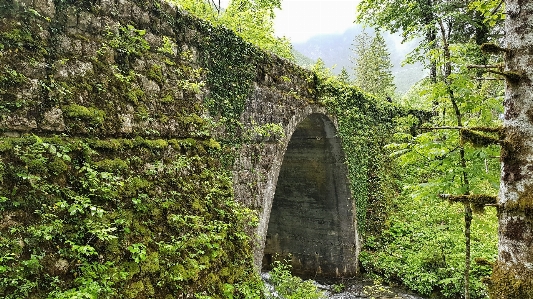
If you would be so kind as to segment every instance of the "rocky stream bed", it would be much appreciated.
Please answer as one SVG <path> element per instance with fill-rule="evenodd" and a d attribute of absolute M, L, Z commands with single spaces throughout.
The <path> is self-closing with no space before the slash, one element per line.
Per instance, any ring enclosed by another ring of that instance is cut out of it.
<path fill-rule="evenodd" d="M 324 299 L 427 299 L 400 288 L 392 287 L 377 283 L 369 279 L 351 279 L 343 281 L 335 282 L 330 284 L 315 282 L 315 285 L 321 290 L 325 291 L 325 295 Z M 282 297 L 277 295 L 273 287 L 270 283 L 270 276 L 268 272 L 264 272 L 261 276 L 265 282 L 274 298 L 284 299 Z"/>

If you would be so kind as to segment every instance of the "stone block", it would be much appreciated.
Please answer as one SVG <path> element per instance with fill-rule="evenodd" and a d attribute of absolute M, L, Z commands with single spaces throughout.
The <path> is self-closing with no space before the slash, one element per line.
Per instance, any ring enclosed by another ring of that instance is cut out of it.
<path fill-rule="evenodd" d="M 28 116 L 30 114 L 26 112 L 21 112 L 23 113 L 19 113 L 12 115 L 8 115 L 4 121 L 0 122 L 0 129 L 4 129 L 27 132 L 37 128 L 37 122 L 35 118 Z"/>
<path fill-rule="evenodd" d="M 144 37 L 144 38 L 148 43 L 151 49 L 157 50 L 162 44 L 162 38 L 150 32 L 147 32 Z"/>
<path fill-rule="evenodd" d="M 68 7 L 65 14 L 67 18 L 66 26 L 69 27 L 76 27 L 78 24 L 78 12 L 76 8 L 72 7 Z"/>
<path fill-rule="evenodd" d="M 21 133 L 16 131 L 5 131 L 4 133 L 3 131 L 3 136 L 13 138 L 19 138 L 21 135 Z"/>
<path fill-rule="evenodd" d="M 93 68 L 92 64 L 93 63 L 75 60 L 73 62 L 69 61 L 65 63 L 61 62 L 56 63 L 56 76 L 61 79 L 66 79 L 74 77 L 81 77 L 85 76 L 89 73 L 93 73 Z"/>
<path fill-rule="evenodd" d="M 54 107 L 44 113 L 44 116 L 42 121 L 40 125 L 41 129 L 52 131 L 57 131 L 61 132 L 65 130 L 65 125 L 63 117 L 62 111 L 59 107 Z"/>
<path fill-rule="evenodd" d="M 173 28 L 173 23 L 172 23 L 167 20 L 163 21 L 161 21 L 158 33 L 164 35 L 172 35 L 174 31 Z"/>
<path fill-rule="evenodd" d="M 22 91 L 19 96 L 20 99 L 37 99 L 40 91 L 39 79 L 32 79 L 28 81 L 28 82 L 25 86 L 25 87 Z M 44 77 L 44 69 L 43 67 L 43 72 L 42 77 Z"/>
<path fill-rule="evenodd" d="M 100 48 L 101 44 L 97 42 L 91 41 L 87 41 L 82 44 L 82 48 L 83 56 L 86 57 L 95 57 L 98 55 L 98 51 Z"/>
<path fill-rule="evenodd" d="M 77 28 L 79 27 L 69 27 L 71 28 L 66 28 L 65 33 L 70 36 L 74 36 L 85 33 Z"/>
<path fill-rule="evenodd" d="M 93 19 L 91 19 L 90 29 L 92 34 L 96 35 L 101 34 L 105 34 L 105 32 L 103 31 L 105 28 L 103 24 L 104 24 L 104 22 L 102 18 L 98 17 L 93 17 Z"/>
<path fill-rule="evenodd" d="M 50 18 L 54 18 L 56 11 L 55 7 L 54 2 L 53 0 L 34 0 L 34 4 L 33 4 L 36 10 L 37 11 L 44 17 Z"/>
<path fill-rule="evenodd" d="M 26 6 L 26 7 L 30 7 L 34 6 L 34 1 L 32 0 L 17 0 L 14 2 L 18 2 Z"/>
<path fill-rule="evenodd" d="M 164 1 L 162 1 L 161 4 L 161 12 L 173 18 L 176 16 L 178 10 L 175 4 L 170 2 Z"/>
<path fill-rule="evenodd" d="M 136 72 L 142 72 L 146 71 L 146 61 L 143 59 L 137 59 L 133 62 L 132 67 Z"/>
<path fill-rule="evenodd" d="M 85 41 L 79 40 L 72 40 L 71 45 L 71 53 L 77 56 L 82 56 L 83 54 L 83 43 L 85 43 Z"/>
<path fill-rule="evenodd" d="M 150 17 L 150 27 L 154 33 L 158 33 L 160 32 L 161 22 L 160 18 L 159 18 L 153 14 L 151 14 Z"/>
<path fill-rule="evenodd" d="M 131 133 L 133 132 L 134 122 L 134 115 L 132 114 L 120 114 L 119 116 L 119 120 L 121 124 L 119 131 L 122 133 Z"/>
<path fill-rule="evenodd" d="M 139 76 L 141 80 L 142 88 L 145 93 L 146 94 L 152 97 L 156 96 L 159 94 L 160 90 L 159 85 L 155 82 L 151 80 L 150 81 L 147 77 L 140 75 Z"/>
<path fill-rule="evenodd" d="M 122 22 L 127 23 L 128 23 L 128 20 L 131 19 L 132 15 L 132 8 L 133 6 L 131 2 L 126 0 L 118 0 L 118 15 L 122 21 Z"/>
<path fill-rule="evenodd" d="M 134 4 L 132 7 L 131 16 L 132 14 L 132 20 L 136 23 L 140 24 L 144 27 L 148 27 L 150 24 L 150 16 L 146 9 L 143 9 Z"/>
<path fill-rule="evenodd" d="M 37 33 L 37 35 L 39 39 L 43 44 L 47 44 L 47 42 L 50 38 L 50 33 L 47 29 L 49 24 L 48 22 L 43 22 L 42 21 L 40 30 Z"/>
<path fill-rule="evenodd" d="M 27 78 L 41 79 L 45 78 L 46 74 L 46 70 L 47 64 L 44 58 L 39 57 L 35 57 L 35 60 L 31 61 L 26 61 L 22 62 L 22 72 Z"/>
<path fill-rule="evenodd" d="M 78 28 L 83 31 L 88 32 L 92 30 L 91 25 L 95 17 L 94 15 L 88 12 L 83 11 L 79 13 L 78 22 Z"/>

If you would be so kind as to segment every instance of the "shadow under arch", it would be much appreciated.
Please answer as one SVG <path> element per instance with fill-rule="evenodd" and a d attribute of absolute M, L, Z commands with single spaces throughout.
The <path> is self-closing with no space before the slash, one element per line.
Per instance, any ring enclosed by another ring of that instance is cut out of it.
<path fill-rule="evenodd" d="M 310 115 L 298 124 L 288 144 L 279 173 L 269 218 L 262 263 L 263 269 L 269 269 L 274 260 L 290 260 L 294 274 L 306 277 L 348 277 L 356 275 L 359 249 L 355 218 L 355 207 L 351 195 L 345 159 L 340 140 L 336 135 L 336 128 L 332 121 L 324 114 L 315 113 Z"/>

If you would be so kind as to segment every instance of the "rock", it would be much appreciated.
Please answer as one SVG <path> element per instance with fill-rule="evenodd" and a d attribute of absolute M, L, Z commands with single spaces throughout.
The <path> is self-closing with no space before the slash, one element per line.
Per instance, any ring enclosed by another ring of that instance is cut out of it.
<path fill-rule="evenodd" d="M 64 131 L 65 129 L 65 124 L 64 122 L 62 110 L 57 107 L 53 107 L 51 110 L 47 111 L 44 113 L 44 117 L 40 127 L 45 130 L 56 131 Z"/>

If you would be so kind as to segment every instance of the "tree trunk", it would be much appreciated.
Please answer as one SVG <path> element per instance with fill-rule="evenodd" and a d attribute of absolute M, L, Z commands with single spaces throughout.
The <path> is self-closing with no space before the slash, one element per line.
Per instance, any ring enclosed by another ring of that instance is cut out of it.
<path fill-rule="evenodd" d="M 465 216 L 465 233 L 464 231 L 465 239 L 465 262 L 464 277 L 464 281 L 465 299 L 470 299 L 470 280 L 471 258 L 471 233 L 472 213 L 472 209 L 469 203 L 464 203 L 465 212 L 464 210 Z"/>
<path fill-rule="evenodd" d="M 442 20 L 439 20 L 441 30 L 443 53 L 445 62 L 444 67 L 444 81 L 447 87 L 449 97 L 456 117 L 457 127 L 463 127 L 462 120 L 462 115 L 451 87 L 450 77 L 451 73 L 451 56 L 447 34 Z M 470 299 L 470 279 L 471 257 L 471 234 L 472 210 L 469 202 L 464 204 L 465 222 L 465 229 L 464 233 L 465 239 L 465 258 L 464 281 L 464 291 L 465 299 Z M 464 191 L 464 195 L 470 195 L 469 184 L 469 179 L 466 170 L 466 161 L 464 148 L 461 144 L 460 149 L 460 162 L 462 169 L 462 186 Z"/>
<path fill-rule="evenodd" d="M 533 0 L 506 0 L 505 43 L 506 52 L 505 63 L 505 70 L 521 76 L 507 82 L 504 106 L 504 139 L 502 143 L 501 158 L 501 178 L 499 198 L 499 228 L 498 259 L 494 267 L 489 287 L 491 299 L 524 299 L 533 298 L 533 82 Z"/>
<path fill-rule="evenodd" d="M 436 39 L 436 31 L 434 25 L 435 22 L 434 17 L 432 10 L 433 6 L 432 0 L 422 0 L 421 3 L 422 9 L 424 13 L 423 19 L 424 24 L 427 28 L 426 29 L 426 35 L 425 37 L 430 49 L 433 49 L 437 46 L 435 45 Z M 431 58 L 430 61 L 430 79 L 432 83 L 437 83 L 437 70 L 436 61 Z"/>

